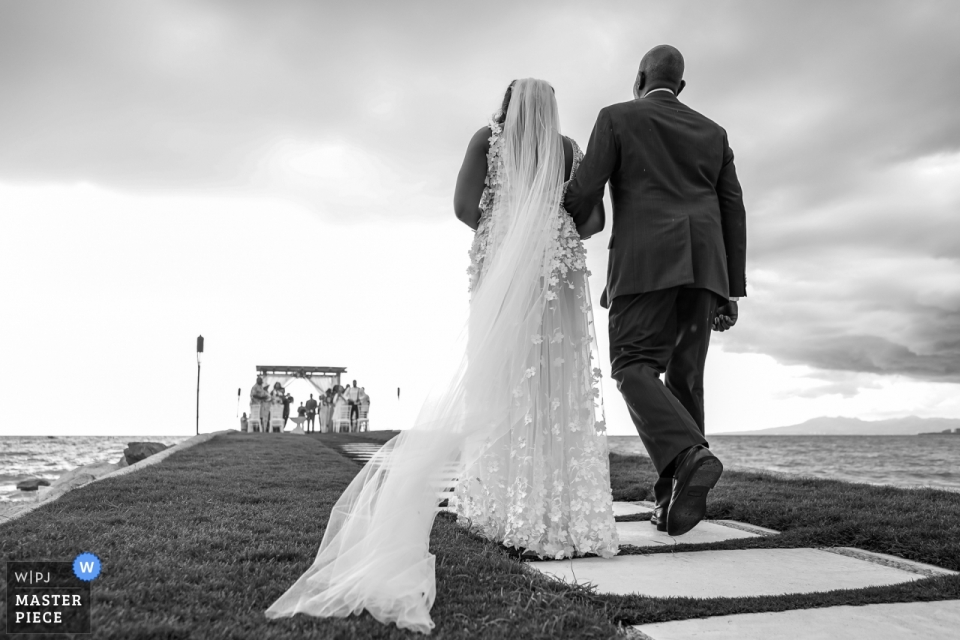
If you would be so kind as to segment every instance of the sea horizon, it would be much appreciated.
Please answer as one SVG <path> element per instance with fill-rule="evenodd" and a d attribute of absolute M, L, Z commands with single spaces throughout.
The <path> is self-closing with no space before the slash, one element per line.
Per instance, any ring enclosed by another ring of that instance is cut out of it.
<path fill-rule="evenodd" d="M 711 450 L 723 461 L 727 469 L 754 470 L 778 473 L 796 477 L 803 476 L 877 485 L 889 485 L 904 488 L 931 488 L 960 492 L 960 437 L 944 434 L 931 436 L 909 435 L 753 435 L 745 434 L 707 435 Z M 612 453 L 647 456 L 639 436 L 608 436 L 608 446 Z"/>
<path fill-rule="evenodd" d="M 960 437 L 944 434 L 930 436 L 870 435 L 788 435 L 770 434 L 754 435 L 744 432 L 709 435 L 710 447 L 724 462 L 727 469 L 759 470 L 797 476 L 805 476 L 871 484 L 883 484 L 908 488 L 928 487 L 960 492 L 960 473 L 957 463 L 960 458 Z M 105 462 L 117 462 L 130 441 L 152 441 L 172 445 L 192 436 L 129 435 L 125 436 L 32 436 L 0 436 L 0 502 L 29 499 L 30 495 L 16 490 L 16 483 L 29 477 L 39 477 L 52 482 L 65 472 L 82 465 Z M 607 440 L 611 453 L 647 456 L 638 435 L 610 435 Z"/>

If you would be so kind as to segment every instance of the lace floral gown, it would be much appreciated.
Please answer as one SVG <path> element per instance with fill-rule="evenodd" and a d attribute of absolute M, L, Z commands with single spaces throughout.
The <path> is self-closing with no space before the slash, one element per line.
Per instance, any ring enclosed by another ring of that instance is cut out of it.
<path fill-rule="evenodd" d="M 560 207 L 553 221 L 554 229 L 547 257 L 553 266 L 540 333 L 529 336 L 539 361 L 530 362 L 525 377 L 541 376 L 538 385 L 521 385 L 513 392 L 512 407 L 522 418 L 509 434 L 491 443 L 478 461 L 461 473 L 457 488 L 458 521 L 486 538 L 523 549 L 526 554 L 558 559 L 593 553 L 607 558 L 618 553 L 618 540 L 612 508 L 608 454 L 599 383 L 602 372 L 596 366 L 596 351 L 585 252 L 571 217 Z M 470 291 L 482 286 L 486 258 L 497 250 L 498 223 L 490 218 L 502 168 L 500 153 L 502 126 L 492 119 L 486 185 L 480 204 L 482 215 L 471 250 Z M 575 142 L 571 179 L 584 156 Z"/>

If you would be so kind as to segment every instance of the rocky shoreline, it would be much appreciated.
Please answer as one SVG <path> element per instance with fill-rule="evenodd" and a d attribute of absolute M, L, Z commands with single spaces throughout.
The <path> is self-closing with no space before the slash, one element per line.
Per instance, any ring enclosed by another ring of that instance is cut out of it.
<path fill-rule="evenodd" d="M 133 472 L 159 462 L 175 452 L 199 444 L 228 431 L 217 432 L 198 435 L 172 446 L 151 442 L 131 442 L 124 452 L 124 456 L 115 463 L 105 462 L 94 463 L 77 467 L 65 473 L 48 486 L 42 486 L 45 481 L 33 482 L 30 486 L 36 485 L 36 500 L 0 503 L 0 526 L 60 497 L 69 491 L 102 479 Z"/>

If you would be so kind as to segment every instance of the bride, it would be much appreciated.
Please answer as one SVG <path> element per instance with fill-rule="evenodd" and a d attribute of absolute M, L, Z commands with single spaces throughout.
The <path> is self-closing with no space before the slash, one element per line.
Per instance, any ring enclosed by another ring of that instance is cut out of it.
<path fill-rule="evenodd" d="M 333 509 L 314 564 L 265 613 L 270 618 L 307 614 L 322 617 L 342 617 L 368 610 L 377 620 L 428 634 L 434 625 L 429 614 L 436 595 L 434 556 L 429 553 L 429 536 L 441 497 L 440 490 L 455 476 L 458 521 L 475 532 L 527 556 L 558 559 L 589 554 L 610 557 L 619 551 L 612 509 L 608 462 L 585 253 L 580 239 L 602 228 L 604 212 L 600 204 L 579 229 L 561 206 L 563 193 L 583 156 L 575 142 L 561 135 L 553 87 L 541 80 L 523 79 L 510 84 L 499 112 L 471 140 L 458 180 L 455 198 L 456 216 L 477 231 L 471 250 L 471 302 L 465 344 L 448 379 L 423 406 L 414 425 L 384 445 L 355 478 Z"/>

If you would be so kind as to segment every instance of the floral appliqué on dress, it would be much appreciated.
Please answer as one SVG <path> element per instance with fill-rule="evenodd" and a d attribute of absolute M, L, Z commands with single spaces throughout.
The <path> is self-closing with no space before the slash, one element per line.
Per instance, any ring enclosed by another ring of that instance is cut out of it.
<path fill-rule="evenodd" d="M 479 205 L 481 216 L 469 254 L 471 263 L 467 271 L 469 278 L 469 292 L 474 291 L 481 277 L 490 242 L 491 217 L 493 209 L 494 197 L 501 183 L 500 178 L 502 166 L 501 147 L 502 126 L 497 120 L 498 112 L 489 120 L 489 126 L 491 130 L 487 158 L 487 170 L 484 187 Z"/>

